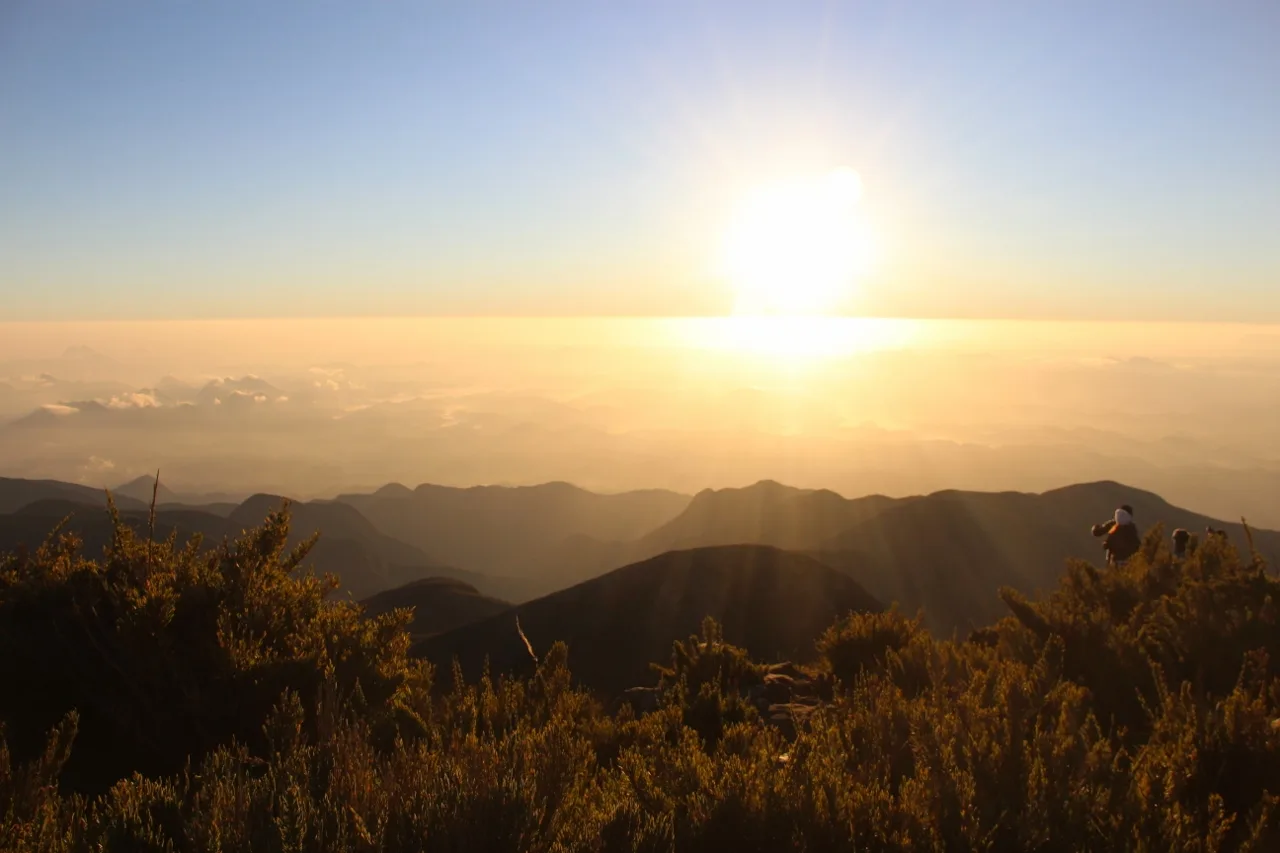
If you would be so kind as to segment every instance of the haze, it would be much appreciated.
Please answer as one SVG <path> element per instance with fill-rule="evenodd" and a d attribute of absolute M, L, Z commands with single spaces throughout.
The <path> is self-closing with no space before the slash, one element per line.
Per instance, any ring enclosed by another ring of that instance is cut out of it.
<path fill-rule="evenodd" d="M 440 320 L 294 320 L 4 325 L 0 355 L 0 465 L 6 475 L 113 486 L 159 469 L 167 486 L 180 494 L 241 496 L 262 490 L 304 497 L 375 488 L 385 483 L 527 484 L 564 479 L 602 492 L 657 487 L 690 492 L 769 479 L 844 493 L 905 495 L 947 488 L 1037 490 L 1090 479 L 1118 479 L 1199 511 L 1276 527 L 1280 464 L 1273 438 L 1280 415 L 1280 328 L 1268 325 L 934 321 L 781 318 Z"/>

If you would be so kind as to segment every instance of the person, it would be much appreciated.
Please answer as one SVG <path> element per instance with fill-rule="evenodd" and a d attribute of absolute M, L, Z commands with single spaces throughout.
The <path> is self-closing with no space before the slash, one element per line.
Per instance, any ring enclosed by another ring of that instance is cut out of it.
<path fill-rule="evenodd" d="M 1107 554 L 1107 562 L 1109 566 L 1121 566 L 1141 548 L 1141 541 L 1133 517 L 1133 508 L 1128 505 L 1124 505 L 1115 511 L 1113 519 L 1107 522 L 1093 525 L 1092 532 L 1095 537 L 1105 537 L 1103 547 Z"/>
<path fill-rule="evenodd" d="M 1188 549 L 1191 536 L 1190 532 L 1182 527 L 1174 530 L 1172 535 L 1173 545 L 1173 555 L 1175 559 L 1181 560 L 1186 558 L 1188 554 Z"/>

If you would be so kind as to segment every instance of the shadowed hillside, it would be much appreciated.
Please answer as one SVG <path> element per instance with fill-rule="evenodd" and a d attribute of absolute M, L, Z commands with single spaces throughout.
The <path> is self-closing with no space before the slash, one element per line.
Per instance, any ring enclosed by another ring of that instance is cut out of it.
<path fill-rule="evenodd" d="M 65 500 L 80 504 L 106 507 L 106 493 L 104 489 L 51 480 L 33 480 L 9 478 L 0 478 L 0 513 L 11 513 L 25 506 L 44 500 Z M 131 498 L 122 497 L 116 501 L 121 508 L 143 508 L 147 505 Z"/>
<path fill-rule="evenodd" d="M 1245 528 L 1174 507 L 1156 495 L 1110 481 L 1068 487 L 1039 494 L 948 491 L 901 501 L 815 549 L 818 558 L 849 572 L 881 600 L 899 602 L 909 613 L 923 608 L 926 623 L 937 633 L 965 632 L 999 617 L 1005 608 L 990 591 L 1006 585 L 1028 594 L 1040 592 L 1056 583 L 1068 558 L 1075 557 L 1101 563 L 1100 541 L 1089 536 L 1089 525 L 1107 518 L 1113 507 L 1129 503 L 1142 530 L 1163 523 L 1166 535 L 1179 526 L 1201 534 L 1207 525 L 1226 530 L 1234 541 L 1245 544 Z M 1280 553 L 1280 532 L 1253 530 L 1254 543 L 1266 558 Z"/>
<path fill-rule="evenodd" d="M 474 586 L 453 578 L 431 577 L 414 581 L 392 589 L 382 591 L 360 602 L 369 616 L 376 616 L 398 608 L 413 608 L 414 614 L 408 630 L 413 638 L 422 639 L 478 621 L 510 609 L 511 605 L 504 601 L 481 594 Z"/>
<path fill-rule="evenodd" d="M 291 511 L 294 521 L 287 545 L 292 548 L 318 531 L 322 534 L 306 560 L 319 573 L 331 573 L 339 577 L 341 594 L 361 598 L 424 576 L 449 575 L 469 582 L 492 583 L 496 580 L 437 564 L 418 549 L 377 532 L 356 510 L 344 504 L 292 503 Z M 67 500 L 42 500 L 0 516 L 0 551 L 37 548 L 56 525 L 66 519 L 66 531 L 76 534 L 83 541 L 85 554 L 99 555 L 112 539 L 112 525 L 108 513 L 100 507 Z M 202 537 L 206 550 L 259 524 L 269 513 L 280 508 L 283 498 L 261 495 L 247 501 L 226 517 L 192 508 L 158 508 L 156 515 L 155 538 L 160 541 L 176 533 L 180 545 L 197 533 Z M 142 537 L 148 535 L 149 511 L 142 509 L 120 509 L 122 521 Z"/>
<path fill-rule="evenodd" d="M 516 630 L 516 617 L 535 650 L 543 653 L 557 640 L 568 643 L 571 670 L 584 685 L 610 695 L 653 680 L 648 664 L 669 659 L 673 642 L 697 633 L 705 616 L 712 616 L 723 625 L 724 640 L 749 650 L 755 658 L 766 661 L 811 658 L 816 637 L 837 618 L 850 611 L 879 610 L 880 604 L 852 579 L 808 557 L 770 547 L 736 545 L 673 552 L 624 568 L 418 644 L 414 651 L 447 671 L 455 656 L 468 676 L 475 678 L 488 658 L 493 672 L 526 672 L 533 663 Z"/>
<path fill-rule="evenodd" d="M 1157 495 L 1110 481 L 1076 485 L 1039 494 L 948 491 L 896 499 L 881 496 L 847 499 L 826 490 L 803 490 L 765 481 L 743 489 L 707 490 L 698 494 L 681 515 L 634 542 L 607 546 L 591 542 L 576 555 L 567 553 L 557 565 L 561 571 L 586 576 L 592 567 L 610 560 L 640 560 L 669 549 L 741 543 L 773 545 L 804 552 L 854 577 L 881 602 L 898 602 L 908 613 L 923 609 L 926 624 L 937 633 L 966 632 L 999 616 L 1003 607 L 991 591 L 1006 585 L 1030 594 L 1052 586 L 1070 557 L 1101 562 L 1100 543 L 1089 534 L 1091 524 L 1106 519 L 1119 504 L 1132 504 L 1142 530 L 1163 522 L 1167 533 L 1180 526 L 1200 534 L 1208 524 L 1227 531 L 1233 540 L 1244 543 L 1244 528 L 1172 506 Z M 1268 559 L 1280 555 L 1280 532 L 1256 530 L 1254 542 Z"/>

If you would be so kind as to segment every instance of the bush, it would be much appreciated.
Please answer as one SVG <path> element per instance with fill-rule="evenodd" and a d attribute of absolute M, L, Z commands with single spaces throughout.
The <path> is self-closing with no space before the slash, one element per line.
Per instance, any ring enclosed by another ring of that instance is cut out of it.
<path fill-rule="evenodd" d="M 894 607 L 887 611 L 852 613 L 829 628 L 817 641 L 817 648 L 823 667 L 848 685 L 865 672 L 884 673 L 889 666 L 899 660 L 896 656 L 918 638 L 926 638 L 927 634 L 919 619 L 908 619 Z"/>
<path fill-rule="evenodd" d="M 286 507 L 242 539 L 201 555 L 198 540 L 180 548 L 175 541 L 145 542 L 115 516 L 114 538 L 99 561 L 83 558 L 76 539 L 56 532 L 35 554 L 10 556 L 0 566 L 0 711 L 19 760 L 31 758 L 47 731 L 73 709 L 78 715 L 78 745 L 63 769 L 62 782 L 74 790 L 99 791 L 136 771 L 153 776 L 179 773 L 187 763 L 234 739 L 261 751 L 261 722 L 286 689 L 294 691 L 312 708 L 324 686 L 352 699 L 380 735 L 388 737 L 426 708 L 427 669 L 407 657 L 406 612 L 365 620 L 357 604 L 326 600 L 337 582 L 299 569 L 311 543 L 285 553 L 289 521 Z"/>
<path fill-rule="evenodd" d="M 843 619 L 820 639 L 823 661 L 839 677 L 836 694 L 790 737 L 735 705 L 763 670 L 721 639 L 715 623 L 673 650 L 665 707 L 638 719 L 626 709 L 610 717 L 593 697 L 571 686 L 563 644 L 551 648 L 528 680 L 460 681 L 429 711 L 412 703 L 426 676 L 404 658 L 394 621 L 363 620 L 355 610 L 323 600 L 323 583 L 296 572 L 296 560 L 279 552 L 280 516 L 206 563 L 167 547 L 124 546 L 126 553 L 91 565 L 54 541 L 30 564 L 6 563 L 0 607 L 36 626 L 42 614 L 65 633 L 84 618 L 133 677 L 155 695 L 183 698 L 182 690 L 211 692 L 206 677 L 246 698 L 233 724 L 188 705 L 216 743 L 172 771 L 132 773 L 92 798 L 72 792 L 80 777 L 66 774 L 87 742 L 83 721 L 93 713 L 127 737 L 126 695 L 92 679 L 74 693 L 28 693 L 46 715 L 76 707 L 33 736 L 34 721 L 6 699 L 9 744 L 28 758 L 14 762 L 0 744 L 0 850 L 126 850 L 411 850 L 632 851 L 1271 850 L 1280 849 L 1280 686 L 1274 606 L 1276 582 L 1260 563 L 1214 543 L 1176 564 L 1154 543 L 1121 570 L 1072 565 L 1055 593 L 1038 602 L 1005 591 L 1012 615 L 965 642 L 933 640 L 917 623 L 894 612 Z M 168 724 L 166 754 L 204 744 L 163 714 L 130 708 L 127 713 Z M 41 691 L 70 669 L 37 682 L 26 647 L 4 672 Z M 188 645 L 216 663 L 187 676 L 165 666 Z M 63 649 L 38 659 L 50 666 L 83 666 L 83 659 Z M 85 639 L 68 645 L 80 656 L 98 652 Z M 233 617 L 230 602 L 258 603 Z M 178 631 L 190 623 L 219 629 Z M 194 609 L 206 622 L 182 621 Z"/>

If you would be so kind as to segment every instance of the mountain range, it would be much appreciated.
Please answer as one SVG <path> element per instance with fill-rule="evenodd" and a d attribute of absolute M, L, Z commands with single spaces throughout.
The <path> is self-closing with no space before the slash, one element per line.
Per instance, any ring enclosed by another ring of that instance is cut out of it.
<path fill-rule="evenodd" d="M 928 627 L 942 635 L 963 634 L 1005 614 L 996 590 L 1005 585 L 1029 594 L 1052 587 L 1070 557 L 1100 562 L 1099 542 L 1088 534 L 1091 524 L 1108 518 L 1116 506 L 1129 503 L 1144 530 L 1157 522 L 1201 533 L 1208 526 L 1224 530 L 1238 545 L 1245 543 L 1245 528 L 1173 506 L 1154 494 L 1112 482 L 1079 484 L 1038 494 L 948 491 L 900 498 L 877 495 L 855 498 L 764 481 L 748 487 L 703 491 L 692 497 L 662 490 L 600 495 L 562 482 L 526 487 L 386 486 L 374 492 L 292 504 L 294 541 L 322 532 L 310 558 L 314 568 L 338 575 L 344 595 L 366 600 L 374 610 L 410 604 L 423 610 L 413 633 L 440 643 L 471 620 L 504 615 L 507 604 L 539 603 L 608 574 L 667 554 L 748 544 L 785 551 L 853 580 L 869 599 L 921 613 Z M 56 481 L 0 479 L 0 550 L 36 545 L 65 516 L 91 553 L 109 540 L 104 491 Z M 201 533 L 209 545 L 257 524 L 284 500 L 276 495 L 255 495 L 244 501 L 180 507 L 162 489 L 157 514 L 157 535 Z M 153 481 L 132 481 L 115 500 L 126 522 L 142 531 Z M 1269 560 L 1280 554 L 1280 532 L 1252 530 L 1253 544 Z M 593 600 L 594 593 L 579 593 L 556 602 Z M 542 631 L 536 609 L 531 637 Z M 467 617 L 445 617 L 456 610 Z"/>
<path fill-rule="evenodd" d="M 426 484 L 411 490 L 399 484 L 388 485 L 371 494 L 342 494 L 335 500 L 355 507 L 384 532 L 422 548 L 443 562 L 482 573 L 528 580 L 544 594 L 567 584 L 561 581 L 583 579 L 575 574 L 583 562 L 596 567 L 590 556 L 600 552 L 624 554 L 623 544 L 636 540 L 655 528 L 677 517 L 689 504 L 689 496 L 661 490 L 637 491 L 618 494 L 597 494 L 566 483 L 549 483 L 535 486 L 455 488 Z M 606 559 L 593 574 L 624 564 Z"/>
<path fill-rule="evenodd" d="M 359 599 L 422 577 L 445 575 L 469 582 L 486 581 L 473 573 L 437 564 L 416 548 L 379 533 L 356 510 L 339 503 L 291 503 L 291 547 L 318 531 L 322 532 L 307 560 L 317 572 L 337 575 L 343 594 Z M 38 499 L 0 517 L 0 552 L 38 547 L 52 529 L 65 521 L 65 530 L 80 537 L 86 555 L 98 555 L 112 538 L 111 520 L 100 504 L 63 497 Z M 283 498 L 261 495 L 250 498 L 227 515 L 190 508 L 157 508 L 155 536 L 161 540 L 176 532 L 180 542 L 199 534 L 206 549 L 261 523 L 268 513 L 282 506 Z M 129 500 L 116 502 L 122 520 L 139 534 L 147 535 L 150 513 Z"/>

